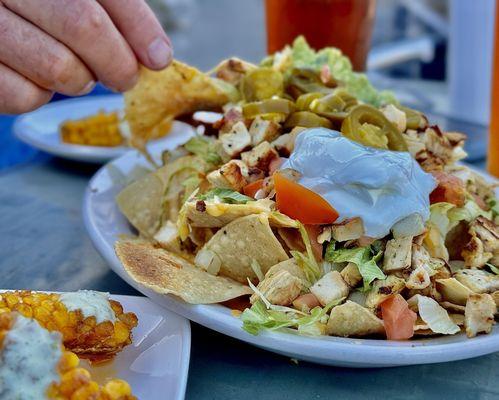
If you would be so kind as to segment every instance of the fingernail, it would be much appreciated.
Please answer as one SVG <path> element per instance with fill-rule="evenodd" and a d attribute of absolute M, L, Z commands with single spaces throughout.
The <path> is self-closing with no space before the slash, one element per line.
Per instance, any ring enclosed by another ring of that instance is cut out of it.
<path fill-rule="evenodd" d="M 92 80 L 93 81 L 88 82 L 84 88 L 78 93 L 79 96 L 87 94 L 91 92 L 95 86 L 96 84 L 96 82 Z"/>
<path fill-rule="evenodd" d="M 162 37 L 158 37 L 149 44 L 148 51 L 148 55 L 151 67 L 160 69 L 165 67 L 171 62 L 172 58 L 172 49 Z"/>

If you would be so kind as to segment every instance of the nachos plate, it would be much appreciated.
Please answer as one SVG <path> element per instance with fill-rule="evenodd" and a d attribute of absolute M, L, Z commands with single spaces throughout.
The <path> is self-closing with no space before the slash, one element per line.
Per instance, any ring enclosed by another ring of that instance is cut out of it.
<path fill-rule="evenodd" d="M 234 58 L 224 61 L 208 74 L 195 71 L 193 80 L 204 84 L 192 93 L 183 74 L 177 74 L 178 62 L 159 75 L 143 75 L 135 89 L 125 96 L 132 102 L 139 101 L 145 122 L 162 110 L 170 117 L 179 117 L 197 127 L 197 134 L 178 147 L 163 150 L 156 165 L 141 176 L 128 177 L 128 184 L 116 196 L 116 205 L 134 229 L 132 237 L 120 237 L 113 245 L 127 275 L 136 283 L 164 296 L 174 296 L 193 306 L 217 303 L 229 309 L 247 333 L 257 336 L 268 332 L 289 333 L 310 338 L 338 337 L 401 341 L 465 333 L 469 339 L 493 332 L 499 297 L 499 206 L 493 184 L 461 163 L 465 134 L 443 131 L 420 112 L 401 105 L 391 93 L 377 91 L 363 75 L 353 71 L 349 62 L 337 49 L 327 48 L 316 52 L 300 37 L 295 43 L 255 65 Z M 147 101 L 136 94 L 153 92 L 151 88 L 162 88 L 167 102 Z M 126 117 L 134 133 L 132 121 L 142 114 L 129 109 Z M 232 94 L 222 102 L 215 87 Z"/>

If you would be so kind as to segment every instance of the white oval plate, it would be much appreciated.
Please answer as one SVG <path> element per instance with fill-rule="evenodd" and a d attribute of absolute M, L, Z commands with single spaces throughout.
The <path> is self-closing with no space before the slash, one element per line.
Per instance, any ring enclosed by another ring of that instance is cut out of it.
<path fill-rule="evenodd" d="M 124 106 L 122 95 L 103 95 L 101 96 L 92 96 L 63 100 L 48 104 L 35 111 L 25 114 L 17 118 L 13 125 L 13 131 L 18 139 L 38 149 L 56 156 L 77 161 L 96 163 L 104 163 L 131 151 L 137 152 L 126 146 L 109 147 L 76 145 L 62 142 L 59 133 L 59 127 L 62 122 L 71 119 L 80 119 L 94 114 L 101 110 L 108 112 L 122 110 Z M 175 122 L 170 133 L 165 137 L 152 142 L 153 145 L 159 144 L 168 145 L 171 141 L 175 142 L 177 135 L 185 129 L 187 125 L 179 122 Z"/>
<path fill-rule="evenodd" d="M 117 169 L 126 174 L 132 170 L 139 160 L 129 155 L 125 155 L 109 163 L 113 168 L 102 167 L 93 177 L 86 190 L 83 207 L 84 223 L 93 243 L 115 272 L 131 285 L 149 297 L 155 302 L 189 319 L 214 330 L 271 351 L 294 358 L 328 365 L 354 367 L 384 367 L 445 362 L 475 357 L 499 351 L 499 326 L 496 326 L 491 334 L 469 339 L 463 334 L 402 342 L 382 340 L 329 337 L 306 337 L 284 332 L 266 332 L 253 336 L 242 330 L 240 320 L 232 316 L 229 309 L 220 305 L 190 305 L 171 295 L 160 295 L 140 285 L 130 278 L 115 255 L 113 245 L 120 234 L 134 234 L 133 230 L 119 210 L 115 202 L 115 196 L 122 189 L 121 185 L 112 178 L 110 171 Z"/>
<path fill-rule="evenodd" d="M 125 312 L 132 312 L 136 314 L 138 319 L 138 325 L 132 332 L 132 343 L 123 349 L 112 361 L 99 365 L 91 365 L 83 359 L 80 364 L 90 371 L 94 380 L 101 384 L 105 384 L 109 379 L 118 378 L 126 380 L 132 386 L 132 392 L 138 399 L 159 400 L 165 399 L 165 393 L 172 400 L 184 400 L 189 366 L 191 335 L 190 324 L 188 320 L 156 304 L 144 297 L 116 295 L 110 295 L 111 298 L 121 303 Z"/>

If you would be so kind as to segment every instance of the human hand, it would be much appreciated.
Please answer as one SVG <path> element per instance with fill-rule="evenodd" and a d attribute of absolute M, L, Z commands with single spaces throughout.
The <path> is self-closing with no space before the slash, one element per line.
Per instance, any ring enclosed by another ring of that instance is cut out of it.
<path fill-rule="evenodd" d="M 139 62 L 151 69 L 162 69 L 172 61 L 172 45 L 153 13 L 144 0 L 0 0 L 0 113 L 18 114 L 32 110 L 49 101 L 54 91 L 67 95 L 82 95 L 91 91 L 97 80 L 114 90 L 121 91 L 131 88 L 137 79 Z"/>

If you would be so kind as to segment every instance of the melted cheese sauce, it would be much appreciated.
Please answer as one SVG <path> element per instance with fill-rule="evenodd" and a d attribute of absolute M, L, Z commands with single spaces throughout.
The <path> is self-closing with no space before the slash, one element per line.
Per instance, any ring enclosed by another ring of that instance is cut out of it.
<path fill-rule="evenodd" d="M 10 331 L 6 334 L 3 344 L 3 348 L 0 352 L 0 399 L 40 400 L 46 398 L 46 393 L 51 383 L 60 381 L 57 372 L 57 367 L 62 354 L 60 333 L 50 332 L 44 329 L 34 320 L 23 317 L 19 315 Z"/>
<path fill-rule="evenodd" d="M 338 132 L 322 128 L 313 128 L 300 133 L 297 138 L 294 151 L 280 169 L 291 168 L 301 173 L 299 183 L 320 195 L 336 209 L 340 216 L 337 222 L 341 222 L 350 218 L 360 217 L 364 225 L 365 235 L 374 238 L 381 238 L 387 235 L 396 223 L 416 214 L 425 222 L 429 217 L 429 195 L 436 186 L 434 178 L 423 170 L 408 152 L 397 152 L 367 147 L 347 139 Z"/>
<path fill-rule="evenodd" d="M 93 316 L 96 318 L 96 322 L 99 323 L 106 321 L 115 322 L 116 318 L 114 311 L 113 311 L 109 302 L 109 294 L 90 290 L 82 290 L 75 292 L 71 292 L 62 294 L 59 299 L 69 311 L 73 311 L 80 310 L 85 318 Z"/>

